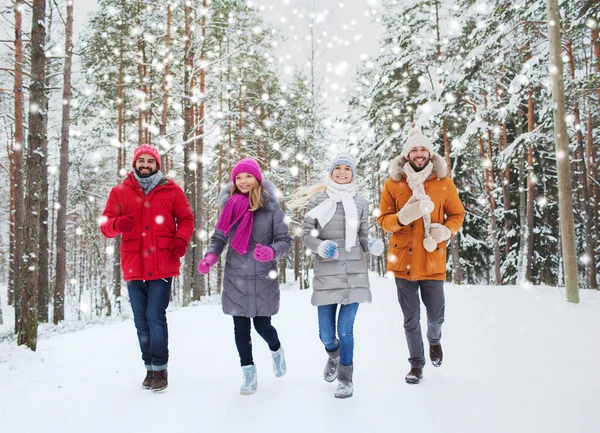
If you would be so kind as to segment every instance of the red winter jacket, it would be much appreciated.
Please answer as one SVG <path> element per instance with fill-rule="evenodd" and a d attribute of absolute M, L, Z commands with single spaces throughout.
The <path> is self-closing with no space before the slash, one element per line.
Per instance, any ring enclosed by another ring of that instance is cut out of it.
<path fill-rule="evenodd" d="M 194 215 L 182 189 L 171 180 L 163 181 L 151 191 L 149 195 L 145 195 L 132 171 L 122 184 L 112 188 L 104 212 L 100 228 L 103 234 L 110 239 L 120 234 L 115 228 L 115 220 L 121 216 L 134 215 L 134 226 L 132 231 L 122 234 L 121 250 L 121 264 L 125 281 L 138 280 L 155 280 L 179 275 L 180 259 L 171 255 L 169 248 L 174 238 L 180 238 L 187 244 L 194 233 Z"/>

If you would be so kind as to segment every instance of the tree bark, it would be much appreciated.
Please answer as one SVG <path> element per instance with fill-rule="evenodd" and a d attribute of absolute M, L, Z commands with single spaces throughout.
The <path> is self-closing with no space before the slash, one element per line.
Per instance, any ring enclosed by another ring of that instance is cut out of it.
<path fill-rule="evenodd" d="M 138 81 L 139 79 L 138 88 L 138 147 L 144 143 L 144 123 L 145 115 L 146 93 L 146 88 L 144 80 L 145 76 L 144 51 L 145 50 L 143 36 L 141 19 L 142 7 L 142 0 L 137 0 L 137 10 L 136 23 L 138 28 L 137 39 L 137 61 Z"/>
<path fill-rule="evenodd" d="M 559 200 L 559 208 L 561 237 L 564 260 L 564 269 L 567 300 L 573 303 L 579 303 L 579 293 L 574 221 L 570 173 L 568 140 L 566 122 L 566 113 L 563 74 L 563 67 L 561 47 L 561 36 L 560 17 L 557 0 L 546 0 L 548 21 L 548 36 L 550 47 L 550 65 L 552 89 L 555 139 L 556 145 Z"/>
<path fill-rule="evenodd" d="M 526 248 L 524 254 L 525 265 L 524 270 L 524 280 L 530 282 L 532 277 L 534 237 L 533 229 L 534 229 L 535 196 L 534 155 L 534 146 L 531 141 L 528 148 L 527 163 L 527 215 L 525 233 L 525 243 Z M 528 102 L 528 132 L 533 132 L 535 127 L 535 117 L 533 97 L 533 92 L 530 90 Z"/>
<path fill-rule="evenodd" d="M 13 150 L 14 169 L 13 173 L 14 193 L 14 223 L 13 227 L 14 245 L 12 290 L 9 286 L 9 301 L 13 301 L 15 308 L 15 333 L 19 330 L 19 321 L 20 309 L 19 305 L 21 281 L 21 271 L 23 258 L 24 238 L 23 230 L 24 226 L 24 199 L 23 164 L 23 151 L 25 144 L 25 136 L 23 106 L 24 102 L 23 87 L 23 62 L 22 15 L 21 11 L 23 6 L 22 0 L 15 0 L 15 67 L 14 90 L 14 106 L 15 128 Z"/>
<path fill-rule="evenodd" d="M 20 293 L 20 306 L 19 329 L 17 341 L 19 345 L 25 345 L 35 351 L 37 344 L 38 310 L 37 288 L 39 267 L 39 217 L 41 206 L 41 197 L 40 193 L 42 180 L 42 145 L 44 138 L 44 124 L 46 115 L 45 73 L 46 58 L 44 48 L 46 31 L 45 26 L 45 0 L 32 0 L 31 74 L 27 166 L 27 195 L 25 201 L 25 208 L 29 210 L 24 226 L 24 255 Z"/>
<path fill-rule="evenodd" d="M 203 226 L 204 206 L 204 190 L 203 165 L 202 158 L 204 151 L 204 138 L 206 119 L 205 120 L 206 106 L 205 86 L 206 80 L 206 52 L 207 48 L 206 33 L 206 19 L 208 11 L 208 7 L 207 0 L 202 0 L 202 7 L 201 30 L 202 40 L 200 58 L 200 103 L 198 109 L 198 126 L 195 128 L 199 137 L 196 141 L 196 185 L 195 218 L 195 227 L 199 228 Z M 193 283 L 192 300 L 198 300 L 205 295 L 205 282 L 204 275 L 197 272 L 192 272 Z M 194 263 L 198 263 L 202 257 L 203 245 L 203 241 L 194 234 L 194 239 L 195 247 L 193 251 Z"/>
<path fill-rule="evenodd" d="M 72 37 L 73 31 L 73 10 L 74 0 L 70 0 L 67 5 L 67 16 L 65 46 L 65 52 L 66 56 L 63 75 L 63 99 L 60 156 L 57 221 L 56 226 L 57 233 L 56 242 L 56 276 L 54 296 L 53 324 L 64 320 L 64 307 L 66 276 L 66 218 L 69 162 L 68 158 L 69 150 L 70 116 L 71 96 L 72 92 L 71 77 L 73 45 Z"/>

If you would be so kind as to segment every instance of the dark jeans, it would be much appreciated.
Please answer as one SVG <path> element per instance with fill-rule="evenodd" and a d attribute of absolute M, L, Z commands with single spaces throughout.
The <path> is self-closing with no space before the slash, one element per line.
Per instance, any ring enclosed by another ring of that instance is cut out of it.
<path fill-rule="evenodd" d="M 153 280 L 136 280 L 127 282 L 129 296 L 134 316 L 134 323 L 137 330 L 138 338 L 143 360 L 147 369 L 157 371 L 167 369 L 168 359 L 168 333 L 166 315 L 166 309 L 169 304 L 172 278 Z"/>
<path fill-rule="evenodd" d="M 233 316 L 235 341 L 240 358 L 241 366 L 253 365 L 251 334 L 251 319 L 246 317 L 237 316 Z M 276 329 L 271 325 L 271 316 L 259 316 L 253 318 L 254 327 L 257 332 L 267 343 L 271 351 L 277 351 L 281 346 Z"/>
<path fill-rule="evenodd" d="M 419 288 L 422 300 L 427 312 L 427 338 L 430 345 L 439 343 L 442 335 L 442 326 L 445 316 L 445 300 L 443 287 L 444 281 L 436 280 L 426 280 L 414 281 L 396 278 L 396 282 L 398 298 L 404 317 L 404 329 L 410 356 L 409 361 L 412 367 L 425 367 L 425 361 L 424 349 L 421 331 L 420 318 L 420 309 Z"/>
<path fill-rule="evenodd" d="M 354 339 L 353 330 L 354 323 L 359 304 L 358 303 L 340 305 L 339 314 L 337 318 L 337 333 L 339 340 L 336 336 L 336 316 L 338 304 L 331 304 L 318 307 L 319 336 L 327 351 L 340 350 L 340 363 L 345 366 L 349 366 L 353 364 Z"/>

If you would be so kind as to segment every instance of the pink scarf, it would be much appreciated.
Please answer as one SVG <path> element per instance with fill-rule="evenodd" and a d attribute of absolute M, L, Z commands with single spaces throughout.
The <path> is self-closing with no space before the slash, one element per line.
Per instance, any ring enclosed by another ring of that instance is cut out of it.
<path fill-rule="evenodd" d="M 252 230 L 254 212 L 249 210 L 249 198 L 246 194 L 235 193 L 228 201 L 224 207 L 217 223 L 216 228 L 223 231 L 227 235 L 238 221 L 240 222 L 231 242 L 231 246 L 239 253 L 243 255 L 249 250 L 250 238 Z"/>

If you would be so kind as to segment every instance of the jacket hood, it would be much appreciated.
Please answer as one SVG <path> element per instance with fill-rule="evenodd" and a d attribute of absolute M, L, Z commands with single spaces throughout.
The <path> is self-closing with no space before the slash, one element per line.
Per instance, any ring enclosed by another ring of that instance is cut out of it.
<path fill-rule="evenodd" d="M 263 180 L 261 185 L 262 189 L 263 207 L 267 210 L 272 210 L 276 209 L 279 205 L 277 195 L 277 189 L 274 184 L 267 180 Z M 230 191 L 233 185 L 233 182 L 229 182 L 221 191 L 219 194 L 217 201 L 220 210 L 224 207 L 230 198 Z"/>
<path fill-rule="evenodd" d="M 404 164 L 408 161 L 406 157 L 400 155 L 395 158 L 392 161 L 389 168 L 389 176 L 392 180 L 396 181 L 400 181 L 407 176 L 404 171 Z M 433 165 L 433 172 L 437 175 L 438 179 L 444 179 L 448 174 L 448 168 L 445 159 L 439 154 L 434 152 L 431 156 L 431 161 Z"/>

